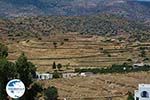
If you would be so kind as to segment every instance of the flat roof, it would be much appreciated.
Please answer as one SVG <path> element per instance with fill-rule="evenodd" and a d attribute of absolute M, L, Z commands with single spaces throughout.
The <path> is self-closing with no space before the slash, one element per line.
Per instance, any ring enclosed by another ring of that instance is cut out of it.
<path fill-rule="evenodd" d="M 150 84 L 139 84 L 139 89 L 141 87 L 150 88 Z"/>

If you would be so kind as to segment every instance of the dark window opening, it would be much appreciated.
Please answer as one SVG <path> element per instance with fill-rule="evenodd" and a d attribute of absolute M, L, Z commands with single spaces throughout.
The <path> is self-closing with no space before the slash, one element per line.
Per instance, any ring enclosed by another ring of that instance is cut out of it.
<path fill-rule="evenodd" d="M 139 100 L 139 97 L 136 97 L 136 100 Z"/>
<path fill-rule="evenodd" d="M 145 98 L 149 98 L 149 93 L 146 91 L 144 91 L 141 93 L 141 97 Z"/>

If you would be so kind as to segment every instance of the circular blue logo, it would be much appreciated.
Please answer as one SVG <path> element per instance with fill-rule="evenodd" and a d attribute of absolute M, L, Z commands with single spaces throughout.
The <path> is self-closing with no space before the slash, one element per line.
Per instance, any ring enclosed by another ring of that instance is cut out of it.
<path fill-rule="evenodd" d="M 15 99 L 19 98 L 23 96 L 25 92 L 25 86 L 23 82 L 21 80 L 17 79 L 12 79 L 14 80 L 9 81 L 6 87 L 6 91 L 9 96 L 14 99 Z"/>

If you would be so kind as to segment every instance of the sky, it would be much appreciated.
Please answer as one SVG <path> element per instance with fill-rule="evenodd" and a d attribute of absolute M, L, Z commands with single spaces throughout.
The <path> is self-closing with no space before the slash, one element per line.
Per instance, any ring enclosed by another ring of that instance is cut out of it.
<path fill-rule="evenodd" d="M 150 1 L 150 0 L 137 0 L 140 1 Z"/>

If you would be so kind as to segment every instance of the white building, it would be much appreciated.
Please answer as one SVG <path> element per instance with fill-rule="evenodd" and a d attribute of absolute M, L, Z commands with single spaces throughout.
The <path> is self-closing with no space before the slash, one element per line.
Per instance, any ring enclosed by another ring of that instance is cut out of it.
<path fill-rule="evenodd" d="M 93 73 L 91 72 L 84 72 L 80 73 L 80 76 L 85 77 L 89 76 L 93 76 Z"/>
<path fill-rule="evenodd" d="M 134 69 L 141 67 L 145 66 L 144 65 L 144 63 L 135 63 L 137 64 L 133 64 L 133 68 L 136 68 Z"/>
<path fill-rule="evenodd" d="M 49 73 L 36 73 L 38 81 L 39 80 L 48 80 L 53 78 L 53 74 Z"/>
<path fill-rule="evenodd" d="M 135 90 L 134 96 L 135 100 L 150 100 L 150 84 L 139 84 L 138 90 Z"/>
<path fill-rule="evenodd" d="M 79 74 L 78 73 L 68 72 L 64 73 L 62 73 L 62 77 L 64 78 L 68 78 L 75 77 Z"/>

